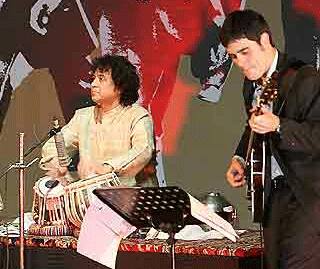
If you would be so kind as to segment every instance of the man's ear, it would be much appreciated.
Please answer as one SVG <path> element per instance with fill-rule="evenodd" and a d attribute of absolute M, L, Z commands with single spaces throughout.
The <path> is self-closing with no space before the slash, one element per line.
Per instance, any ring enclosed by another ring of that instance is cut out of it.
<path fill-rule="evenodd" d="M 269 34 L 265 32 L 261 34 L 260 39 L 260 44 L 265 48 L 269 47 L 271 45 L 270 38 Z"/>

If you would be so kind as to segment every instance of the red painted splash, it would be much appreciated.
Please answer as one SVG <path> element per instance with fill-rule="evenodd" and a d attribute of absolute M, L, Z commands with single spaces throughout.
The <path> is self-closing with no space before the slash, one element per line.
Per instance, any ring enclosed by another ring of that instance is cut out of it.
<path fill-rule="evenodd" d="M 188 109 L 190 100 L 195 94 L 199 89 L 194 85 L 187 84 L 178 78 L 177 79 L 173 91 L 172 97 L 169 102 L 167 110 L 163 120 L 163 127 L 164 131 L 163 140 L 163 154 L 168 156 L 176 154 L 177 145 L 176 141 L 178 141 L 180 137 L 183 126 L 187 120 L 188 116 Z"/>

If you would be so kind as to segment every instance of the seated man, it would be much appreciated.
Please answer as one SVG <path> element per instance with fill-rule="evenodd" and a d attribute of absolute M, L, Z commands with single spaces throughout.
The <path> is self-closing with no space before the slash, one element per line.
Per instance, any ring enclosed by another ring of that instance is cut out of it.
<path fill-rule="evenodd" d="M 91 97 L 95 105 L 77 110 L 69 123 L 62 128 L 67 153 L 71 155 L 75 152 L 79 151 L 78 175 L 82 180 L 92 176 L 115 172 L 119 177 L 122 186 L 147 186 L 156 185 L 156 178 L 154 169 L 145 169 L 151 161 L 154 150 L 153 127 L 152 119 L 148 111 L 139 105 L 135 104 L 139 97 L 140 80 L 135 67 L 125 57 L 105 55 L 94 60 L 92 67 Z M 58 178 L 64 177 L 67 173 L 67 168 L 59 165 L 55 143 L 52 137 L 43 147 L 40 165 L 42 169 L 46 170 L 48 175 Z M 143 177 L 140 172 L 145 172 Z"/>

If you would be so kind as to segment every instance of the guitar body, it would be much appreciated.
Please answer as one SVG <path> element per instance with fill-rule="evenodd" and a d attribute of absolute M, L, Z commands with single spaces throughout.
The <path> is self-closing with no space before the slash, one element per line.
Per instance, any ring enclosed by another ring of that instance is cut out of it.
<path fill-rule="evenodd" d="M 254 144 L 250 154 L 250 162 L 247 163 L 246 171 L 247 185 L 247 198 L 249 201 L 248 209 L 251 211 L 252 221 L 255 222 L 262 222 L 263 215 L 264 209 L 264 191 L 265 169 L 266 160 L 265 158 L 266 154 L 265 153 L 265 143 L 263 139 L 263 136 L 259 135 L 259 136 L 255 135 Z"/>
<path fill-rule="evenodd" d="M 264 209 L 264 185 L 266 170 L 266 150 L 265 135 L 257 134 L 251 130 L 245 162 L 246 164 L 247 193 L 247 197 L 250 202 L 249 205 L 249 209 L 252 215 L 252 222 L 262 222 L 263 215 Z M 277 97 L 278 79 L 278 73 L 274 72 L 271 77 L 265 80 L 260 84 L 263 91 L 257 100 L 257 104 L 256 109 L 253 113 L 258 116 L 262 114 L 261 109 L 262 106 L 270 107 L 273 101 Z"/>

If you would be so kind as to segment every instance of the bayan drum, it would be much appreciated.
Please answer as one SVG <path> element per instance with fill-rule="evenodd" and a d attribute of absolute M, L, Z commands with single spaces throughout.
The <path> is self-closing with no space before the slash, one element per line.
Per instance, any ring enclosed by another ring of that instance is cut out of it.
<path fill-rule="evenodd" d="M 67 218 L 76 228 L 80 229 L 82 221 L 87 209 L 92 201 L 93 195 L 92 191 L 97 188 L 106 187 L 112 187 L 119 186 L 120 182 L 116 174 L 114 172 L 81 180 L 72 183 L 64 187 L 64 194 L 65 206 Z"/>
<path fill-rule="evenodd" d="M 64 200 L 64 188 L 62 184 L 57 180 L 48 176 L 46 176 L 39 179 L 35 184 L 33 188 L 34 189 L 33 206 L 32 205 L 33 218 L 36 223 L 29 228 L 29 233 L 37 235 L 69 235 L 73 233 L 68 223 L 66 215 Z"/>

